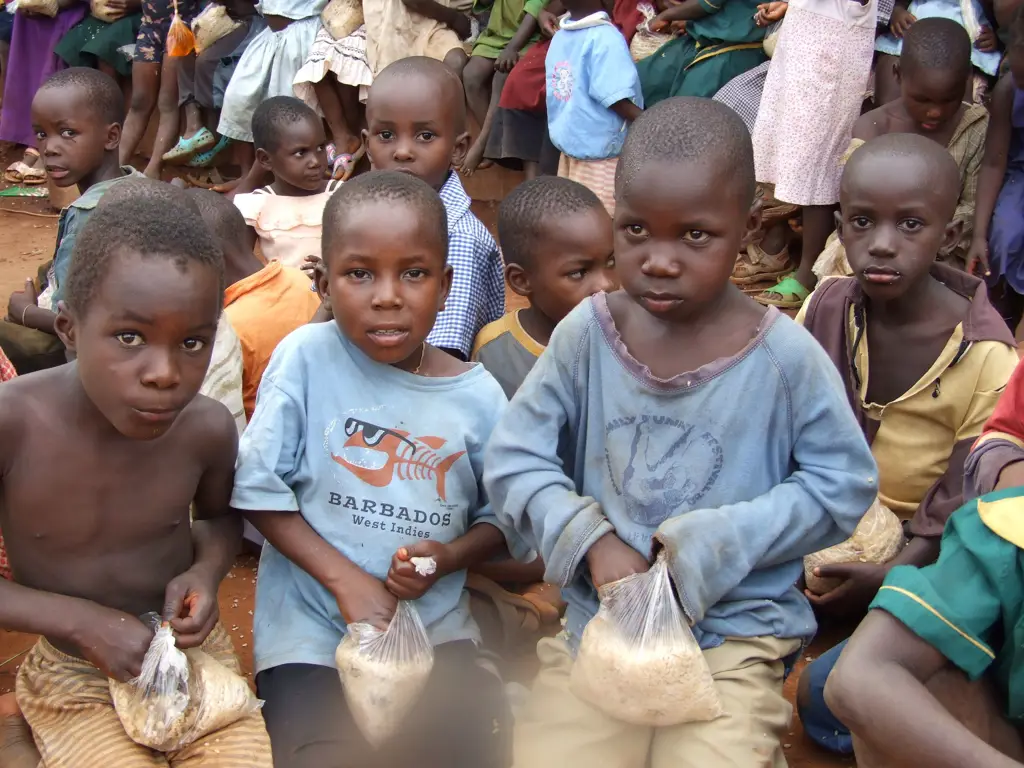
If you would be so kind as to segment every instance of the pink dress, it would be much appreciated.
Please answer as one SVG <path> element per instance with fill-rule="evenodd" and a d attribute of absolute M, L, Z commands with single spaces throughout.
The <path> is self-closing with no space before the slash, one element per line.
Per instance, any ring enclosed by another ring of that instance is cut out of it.
<path fill-rule="evenodd" d="M 280 196 L 269 186 L 249 194 L 235 195 L 234 202 L 249 226 L 253 227 L 259 237 L 262 254 L 266 261 L 278 261 L 286 266 L 300 268 L 304 265 L 307 256 L 321 256 L 321 240 L 323 211 L 332 194 L 340 187 L 341 181 L 332 181 L 323 193 L 305 196 Z"/>
<path fill-rule="evenodd" d="M 804 206 L 832 205 L 838 201 L 842 169 L 841 159 L 848 146 L 854 122 L 861 112 L 872 64 L 877 13 L 875 0 L 869 0 L 863 5 L 856 0 L 790 0 L 768 73 L 753 134 L 756 175 L 758 182 L 775 185 L 774 196 L 777 201 Z"/>

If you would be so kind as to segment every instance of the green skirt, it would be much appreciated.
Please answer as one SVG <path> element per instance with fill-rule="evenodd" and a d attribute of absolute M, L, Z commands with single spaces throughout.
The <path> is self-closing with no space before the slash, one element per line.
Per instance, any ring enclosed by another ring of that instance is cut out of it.
<path fill-rule="evenodd" d="M 684 96 L 711 98 L 731 79 L 767 61 L 761 40 L 755 43 L 721 43 L 699 46 L 692 37 L 684 34 L 668 42 L 650 56 L 636 63 L 646 107 L 671 97 Z"/>
<path fill-rule="evenodd" d="M 143 14 L 137 13 L 110 23 L 102 21 L 92 16 L 88 16 L 69 30 L 54 48 L 54 53 L 70 67 L 96 67 L 98 61 L 102 61 L 114 67 L 118 74 L 128 76 L 131 72 L 131 59 L 118 50 L 124 46 L 134 45 Z"/>

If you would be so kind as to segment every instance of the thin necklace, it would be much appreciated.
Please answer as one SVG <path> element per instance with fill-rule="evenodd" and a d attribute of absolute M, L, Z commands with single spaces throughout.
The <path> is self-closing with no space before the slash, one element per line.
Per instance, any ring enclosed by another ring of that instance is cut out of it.
<path fill-rule="evenodd" d="M 426 343 L 427 342 L 423 342 L 421 346 L 421 354 L 419 362 L 412 372 L 415 376 L 419 374 L 425 357 Z"/>

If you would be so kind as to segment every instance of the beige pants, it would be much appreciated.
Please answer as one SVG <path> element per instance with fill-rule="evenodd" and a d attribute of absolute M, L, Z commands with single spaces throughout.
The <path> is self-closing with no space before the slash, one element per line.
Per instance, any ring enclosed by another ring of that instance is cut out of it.
<path fill-rule="evenodd" d="M 786 764 L 780 739 L 791 723 L 792 707 L 782 696 L 784 666 L 782 659 L 800 649 L 800 641 L 763 637 L 729 639 L 721 646 L 704 652 L 726 714 L 716 720 L 662 728 L 640 727 L 616 721 L 573 696 L 568 689 L 573 658 L 566 642 L 558 639 L 544 639 L 537 646 L 542 665 L 528 705 L 516 722 L 514 766 L 523 768 L 785 768 Z"/>
<path fill-rule="evenodd" d="M 31 650 L 20 668 L 16 686 L 18 703 L 29 725 L 42 758 L 39 768 L 216 768 L 272 768 L 270 743 L 261 712 L 257 712 L 174 753 L 162 754 L 137 744 L 127 735 L 113 706 L 107 677 L 86 661 L 61 653 L 42 638 Z M 202 646 L 203 650 L 235 671 L 240 673 L 240 666 L 227 633 L 219 624 Z"/>

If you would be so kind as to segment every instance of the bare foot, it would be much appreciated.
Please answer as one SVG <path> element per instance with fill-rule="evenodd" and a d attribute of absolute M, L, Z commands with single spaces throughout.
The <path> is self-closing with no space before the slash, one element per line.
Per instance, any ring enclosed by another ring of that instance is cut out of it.
<path fill-rule="evenodd" d="M 0 698 L 0 709 L 3 713 L 0 717 L 0 764 L 6 768 L 37 768 L 41 763 L 41 756 L 34 743 L 30 727 L 20 712 L 13 693 Z"/>
<path fill-rule="evenodd" d="M 486 148 L 486 141 L 480 141 L 481 137 L 478 137 L 477 141 L 473 144 L 466 156 L 464 162 L 459 169 L 462 174 L 468 177 L 473 175 L 476 170 L 482 167 L 483 155 Z"/>

